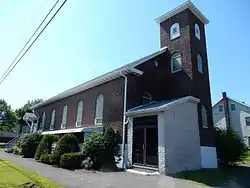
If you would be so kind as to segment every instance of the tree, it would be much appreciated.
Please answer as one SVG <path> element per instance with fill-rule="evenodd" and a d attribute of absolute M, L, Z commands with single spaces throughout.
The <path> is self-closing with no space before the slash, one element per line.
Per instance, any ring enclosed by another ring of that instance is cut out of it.
<path fill-rule="evenodd" d="M 220 162 L 224 164 L 232 164 L 236 162 L 242 162 L 246 158 L 248 153 L 248 149 L 244 142 L 236 132 L 231 129 L 227 130 L 226 130 L 216 127 L 216 135 L 215 140 L 216 142 L 217 156 Z"/>
<path fill-rule="evenodd" d="M 0 131 L 5 131 L 9 132 L 13 131 L 12 128 L 14 128 L 16 124 L 17 120 L 17 118 L 15 112 L 12 110 L 10 105 L 8 105 L 6 101 L 2 99 L 0 99 Z"/>
<path fill-rule="evenodd" d="M 23 126 L 27 126 L 27 124 L 23 119 L 24 114 L 27 112 L 32 112 L 32 110 L 30 108 L 35 105 L 43 101 L 42 99 L 36 99 L 32 100 L 28 100 L 26 104 L 20 108 L 15 110 L 15 112 L 17 116 L 18 120 L 18 123 L 20 126 L 19 134 L 20 133 L 22 132 L 22 128 Z"/>

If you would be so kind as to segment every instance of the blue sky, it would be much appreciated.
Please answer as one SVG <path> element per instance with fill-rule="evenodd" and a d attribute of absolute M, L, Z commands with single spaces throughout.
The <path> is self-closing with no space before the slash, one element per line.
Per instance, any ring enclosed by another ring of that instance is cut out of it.
<path fill-rule="evenodd" d="M 46 99 L 68 89 L 113 69 L 156 51 L 159 50 L 159 28 L 154 19 L 181 4 L 185 0 L 156 0 L 152 1 L 146 0 L 110 0 L 106 1 L 94 0 L 69 0 L 57 16 L 16 68 L 0 87 L 0 98 L 4 99 L 14 108 L 20 107 L 28 100 L 36 98 Z M 225 91 L 233 98 L 250 103 L 250 86 L 249 79 L 250 61 L 247 57 L 250 53 L 250 23 L 249 0 L 233 0 L 229 1 L 225 0 L 216 1 L 194 0 L 193 2 L 204 14 L 210 21 L 206 28 L 210 80 L 213 104 L 221 97 L 221 92 Z M 0 76 L 3 73 L 48 11 L 56 0 L 27 0 L 21 1 L 9 0 L 0 2 L 0 21 L 1 25 L 0 36 Z"/>

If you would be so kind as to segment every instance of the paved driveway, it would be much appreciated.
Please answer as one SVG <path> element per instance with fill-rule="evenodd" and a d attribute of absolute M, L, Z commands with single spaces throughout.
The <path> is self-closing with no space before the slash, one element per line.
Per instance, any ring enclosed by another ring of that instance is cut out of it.
<path fill-rule="evenodd" d="M 94 173 L 90 171 L 83 170 L 75 171 L 71 171 L 59 168 L 57 168 L 34 161 L 34 159 L 25 159 L 18 156 L 12 154 L 8 154 L 4 152 L 0 152 L 0 158 L 6 159 L 35 172 L 53 180 L 70 188 L 135 188 L 189 188 L 194 187 L 198 188 L 202 186 L 191 184 L 183 180 L 175 179 L 171 177 L 165 176 L 144 176 L 130 173 L 122 172 L 98 172 Z"/>

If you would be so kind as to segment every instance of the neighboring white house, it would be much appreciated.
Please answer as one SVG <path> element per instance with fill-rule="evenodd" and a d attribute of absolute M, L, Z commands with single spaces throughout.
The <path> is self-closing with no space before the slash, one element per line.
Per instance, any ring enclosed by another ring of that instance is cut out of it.
<path fill-rule="evenodd" d="M 245 144 L 250 147 L 250 105 L 244 103 L 237 100 L 231 99 L 233 98 L 226 97 L 228 102 L 228 112 L 229 116 L 230 126 L 234 131 L 236 131 L 241 138 L 244 139 Z M 223 98 L 217 102 L 213 107 L 213 120 L 214 126 L 220 127 L 226 129 L 226 125 L 225 110 L 223 100 Z"/>

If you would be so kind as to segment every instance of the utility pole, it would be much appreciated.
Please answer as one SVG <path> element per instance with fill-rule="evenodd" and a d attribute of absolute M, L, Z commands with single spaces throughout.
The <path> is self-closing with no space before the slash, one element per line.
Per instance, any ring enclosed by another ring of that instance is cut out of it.
<path fill-rule="evenodd" d="M 229 130 L 231 127 L 229 108 L 227 94 L 226 96 L 226 92 L 222 92 L 222 94 L 223 100 L 222 98 L 223 102 L 224 110 L 225 115 L 226 125 L 227 130 Z"/>

